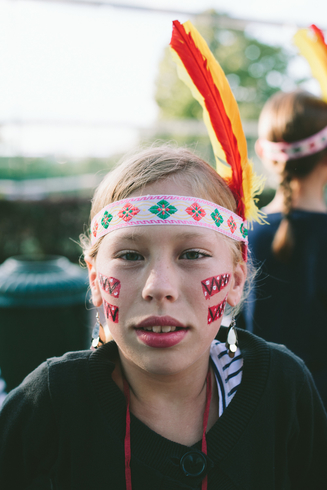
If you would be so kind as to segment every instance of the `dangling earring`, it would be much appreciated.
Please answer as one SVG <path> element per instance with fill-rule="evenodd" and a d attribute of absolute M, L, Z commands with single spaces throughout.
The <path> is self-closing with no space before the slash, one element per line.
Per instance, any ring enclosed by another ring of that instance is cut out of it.
<path fill-rule="evenodd" d="M 233 318 L 230 325 L 229 325 L 227 333 L 227 338 L 226 343 L 225 345 L 228 350 L 228 354 L 230 358 L 234 358 L 236 350 L 237 350 L 238 344 L 237 334 L 235 328 L 236 323 L 234 318 Z"/>
<path fill-rule="evenodd" d="M 92 340 L 90 349 L 94 350 L 96 349 L 105 343 L 103 339 L 104 335 L 104 329 L 100 321 L 99 314 L 97 311 L 96 316 L 96 323 L 93 329 L 92 334 Z"/>

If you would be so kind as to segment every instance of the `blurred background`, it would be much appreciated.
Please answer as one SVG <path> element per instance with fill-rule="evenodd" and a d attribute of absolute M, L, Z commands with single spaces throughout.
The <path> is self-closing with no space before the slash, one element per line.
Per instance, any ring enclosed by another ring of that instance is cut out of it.
<path fill-rule="evenodd" d="M 16 295 L 24 260 L 52 262 L 49 272 L 53 281 L 54 267 L 68 269 L 67 265 L 56 262 L 58 257 L 65 257 L 76 268 L 81 252 L 78 242 L 79 234 L 87 229 L 91 198 L 95 188 L 103 176 L 125 152 L 136 146 L 159 141 L 171 141 L 188 146 L 213 164 L 213 157 L 199 106 L 183 83 L 179 81 L 167 47 L 170 41 L 172 20 L 183 22 L 190 19 L 202 34 L 224 69 L 239 105 L 251 156 L 259 173 L 265 173 L 254 153 L 254 144 L 257 134 L 257 119 L 264 102 L 277 90 L 289 91 L 299 86 L 320 96 L 319 84 L 311 78 L 309 66 L 292 44 L 292 37 L 298 28 L 315 23 L 323 30 L 327 27 L 327 3 L 320 0 L 277 0 L 268 3 L 257 0 L 135 0 L 118 1 L 93 0 L 0 0 L 0 311 L 0 363 L 5 377 L 4 357 L 11 357 L 12 331 L 25 321 L 27 308 L 33 318 L 41 316 L 46 323 L 50 312 L 41 308 L 57 308 L 63 301 L 44 300 L 41 307 L 35 299 L 46 282 L 30 291 L 30 299 L 26 299 L 26 282 L 19 287 L 25 297 L 23 301 Z M 79 299 L 72 300 L 72 304 L 88 305 L 85 272 L 72 269 L 82 285 Z M 267 175 L 266 187 L 259 204 L 264 205 L 273 198 L 276 183 Z M 66 344 L 45 354 L 58 355 L 69 348 L 80 348 L 87 344 L 86 336 L 77 344 Z M 59 282 L 48 292 L 52 299 L 54 287 L 67 291 Z M 12 256 L 23 256 L 17 266 L 11 261 Z M 13 293 L 8 288 L 8 281 L 14 282 Z M 34 363 L 45 358 L 44 352 Z"/>

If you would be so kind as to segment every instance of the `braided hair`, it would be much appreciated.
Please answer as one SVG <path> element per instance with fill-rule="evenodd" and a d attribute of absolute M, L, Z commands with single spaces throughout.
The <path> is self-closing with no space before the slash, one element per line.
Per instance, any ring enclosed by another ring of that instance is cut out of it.
<path fill-rule="evenodd" d="M 259 128 L 260 136 L 272 142 L 283 142 L 292 143 L 312 136 L 327 126 L 327 103 L 307 92 L 300 90 L 289 93 L 278 92 L 268 100 L 263 109 L 259 121 Z M 314 154 L 296 159 L 287 160 L 284 166 L 280 187 L 283 193 L 283 217 L 272 242 L 272 250 L 276 258 L 283 262 L 289 262 L 295 245 L 295 240 L 292 222 L 292 208 L 293 200 L 291 183 L 294 178 L 306 178 L 327 154 L 327 148 Z"/>

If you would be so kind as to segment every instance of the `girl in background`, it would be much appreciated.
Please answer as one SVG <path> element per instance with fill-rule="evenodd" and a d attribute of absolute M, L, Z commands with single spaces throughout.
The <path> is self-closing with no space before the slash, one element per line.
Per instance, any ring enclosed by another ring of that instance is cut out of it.
<path fill-rule="evenodd" d="M 327 182 L 327 103 L 302 90 L 291 93 L 277 93 L 268 100 L 263 109 L 259 121 L 259 139 L 256 144 L 256 150 L 264 165 L 274 172 L 279 183 L 275 197 L 265 209 L 270 226 L 256 226 L 249 234 L 249 246 L 256 264 L 260 269 L 255 286 L 248 300 L 244 313 L 246 328 L 269 341 L 284 344 L 303 359 L 311 371 L 326 406 L 327 402 L 327 359 L 325 350 L 327 345 L 327 210 L 324 193 L 324 189 Z"/>

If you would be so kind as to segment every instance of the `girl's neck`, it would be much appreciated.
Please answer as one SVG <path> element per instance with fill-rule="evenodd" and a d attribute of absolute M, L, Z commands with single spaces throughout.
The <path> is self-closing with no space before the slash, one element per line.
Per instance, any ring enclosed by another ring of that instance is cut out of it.
<path fill-rule="evenodd" d="M 293 199 L 293 207 L 299 209 L 315 212 L 327 212 L 327 208 L 324 195 L 324 188 L 321 182 L 317 179 L 315 180 L 309 177 L 308 179 L 294 179 L 291 184 L 294 198 Z"/>
<path fill-rule="evenodd" d="M 125 359 L 121 359 L 124 372 L 130 387 L 130 409 L 133 414 L 154 431 L 172 441 L 189 446 L 202 439 L 203 415 L 206 399 L 206 380 L 209 364 L 209 354 L 206 361 L 196 366 L 192 366 L 186 371 L 171 375 L 154 375 L 131 365 Z M 208 426 L 208 431 L 218 418 L 218 396 L 214 373 L 212 371 L 212 396 Z M 117 385 L 123 390 L 123 375 L 121 367 L 118 365 L 113 374 L 113 378 Z"/>
<path fill-rule="evenodd" d="M 291 181 L 292 195 L 292 209 L 299 209 L 314 212 L 320 212 L 324 213 L 327 212 L 327 207 L 324 194 L 324 188 L 327 178 L 327 164 L 322 167 L 318 167 L 307 177 L 300 179 L 295 178 Z M 282 189 L 278 188 L 274 199 L 265 208 L 266 213 L 283 212 L 284 208 L 284 195 Z"/>
<path fill-rule="evenodd" d="M 196 397 L 203 387 L 209 367 L 209 353 L 191 366 L 179 372 L 170 374 L 154 374 L 138 367 L 122 356 L 120 358 L 120 364 L 135 397 L 141 401 L 145 398 L 147 403 L 151 397 L 157 398 L 159 396 L 168 399 L 179 399 Z"/>

